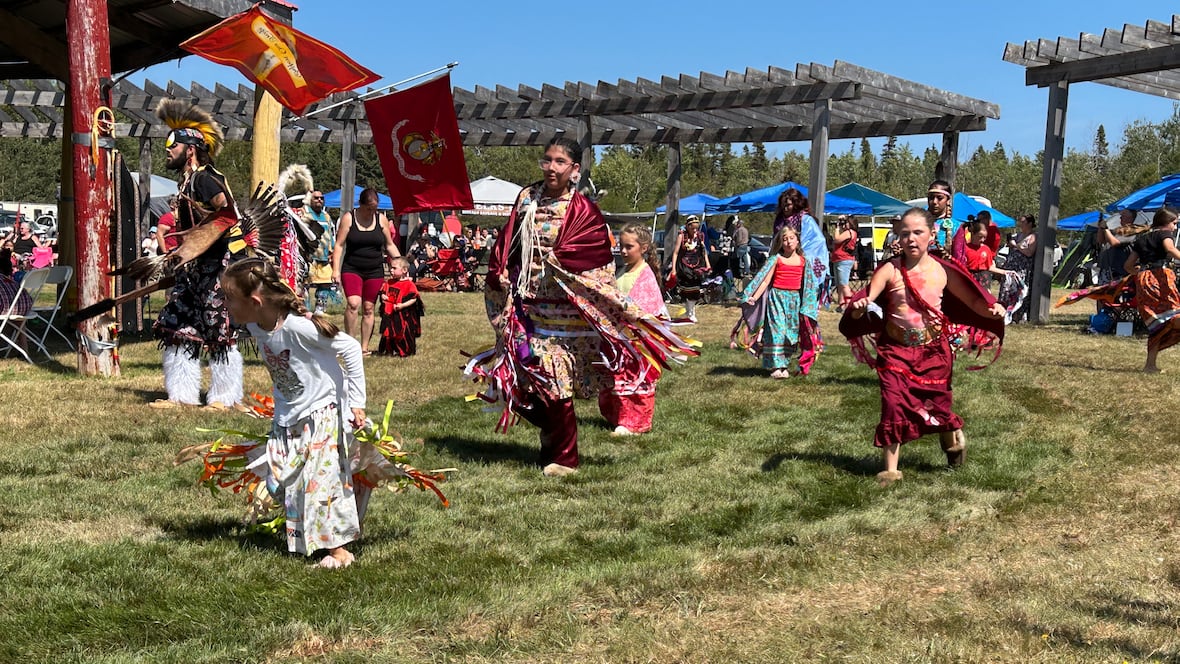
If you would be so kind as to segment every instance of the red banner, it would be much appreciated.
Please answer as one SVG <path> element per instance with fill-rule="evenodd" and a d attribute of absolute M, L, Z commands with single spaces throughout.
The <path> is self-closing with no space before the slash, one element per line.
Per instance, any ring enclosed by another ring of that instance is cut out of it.
<path fill-rule="evenodd" d="M 450 78 L 449 74 L 409 89 L 365 101 L 365 109 L 388 189 L 398 214 L 432 210 L 467 210 L 474 206 L 451 89 Z"/>
<path fill-rule="evenodd" d="M 301 115 L 308 106 L 334 93 L 350 90 L 377 81 L 380 77 L 352 60 L 335 48 L 270 18 L 256 5 L 249 10 L 229 18 L 181 44 L 185 50 L 220 64 L 231 66 L 272 94 L 279 103 L 297 115 Z"/>

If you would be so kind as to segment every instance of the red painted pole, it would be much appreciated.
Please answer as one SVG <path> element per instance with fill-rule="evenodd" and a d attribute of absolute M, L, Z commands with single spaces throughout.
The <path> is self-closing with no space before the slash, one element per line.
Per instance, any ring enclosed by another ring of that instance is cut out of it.
<path fill-rule="evenodd" d="M 108 106 L 107 93 L 103 86 L 111 77 L 109 24 L 106 0 L 68 0 L 66 22 L 69 51 L 69 87 L 72 128 L 72 177 L 74 201 L 74 222 L 76 261 L 75 270 L 80 308 L 110 297 L 111 285 L 106 273 L 110 268 L 110 232 L 113 195 L 110 162 L 113 146 L 107 147 L 103 130 L 95 134 L 96 116 L 102 116 L 100 109 Z M 78 369 L 84 375 L 116 376 L 120 372 L 115 348 L 91 348 L 84 342 L 78 344 Z M 116 329 L 104 316 L 83 322 L 80 326 L 81 334 L 102 343 L 115 341 Z"/>

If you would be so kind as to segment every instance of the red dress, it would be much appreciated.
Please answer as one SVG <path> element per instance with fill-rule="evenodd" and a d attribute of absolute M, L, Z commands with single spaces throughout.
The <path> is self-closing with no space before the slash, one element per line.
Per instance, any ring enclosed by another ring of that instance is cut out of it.
<path fill-rule="evenodd" d="M 377 354 L 405 357 L 416 354 L 416 340 L 421 334 L 421 320 L 424 310 L 420 296 L 412 280 L 407 278 L 398 281 L 386 280 L 382 287 L 381 293 L 383 300 L 381 316 L 381 336 Z M 412 306 L 398 310 L 394 306 L 412 300 L 417 300 Z"/>

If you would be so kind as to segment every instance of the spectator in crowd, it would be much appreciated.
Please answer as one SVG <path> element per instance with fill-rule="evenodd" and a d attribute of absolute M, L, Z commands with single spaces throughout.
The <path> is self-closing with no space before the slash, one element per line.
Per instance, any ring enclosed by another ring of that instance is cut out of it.
<path fill-rule="evenodd" d="M 324 195 L 322 191 L 317 190 L 310 192 L 307 203 L 301 210 L 306 223 L 317 223 L 323 230 L 317 248 L 310 261 L 306 292 L 308 310 L 323 311 L 322 295 L 334 287 L 332 276 L 332 255 L 335 244 L 336 228 L 333 220 L 324 207 Z"/>
<path fill-rule="evenodd" d="M 343 214 L 340 220 L 333 255 L 333 281 L 341 285 L 346 296 L 346 306 L 344 317 L 346 334 L 359 337 L 364 355 L 370 354 L 368 343 L 373 332 L 375 303 L 385 280 L 384 259 L 397 257 L 401 255 L 391 235 L 390 222 L 378 209 L 378 192 L 372 188 L 366 188 L 360 193 L 360 208 Z"/>
<path fill-rule="evenodd" d="M 842 304 L 842 295 L 849 286 L 853 268 L 856 262 L 856 251 L 858 236 L 855 218 L 843 214 L 838 217 L 836 231 L 833 236 L 833 250 L 831 260 L 834 278 L 834 299 Z M 841 307 L 837 305 L 837 311 L 842 311 Z"/>
<path fill-rule="evenodd" d="M 951 234 L 954 226 L 952 218 L 952 200 L 954 193 L 949 182 L 939 179 L 932 182 L 928 187 L 927 200 L 927 207 L 935 221 L 933 241 L 946 248 L 951 239 Z"/>
<path fill-rule="evenodd" d="M 167 253 L 179 246 L 181 240 L 178 236 L 169 235 L 175 231 L 176 221 L 176 215 L 179 200 L 177 196 L 173 195 L 168 198 L 169 211 L 160 217 L 156 226 L 156 236 L 158 251 L 162 253 Z"/>
<path fill-rule="evenodd" d="M 737 263 L 735 273 L 744 279 L 750 277 L 751 271 L 751 263 L 749 251 L 750 234 L 744 223 L 738 216 L 734 215 L 731 219 L 733 223 L 733 230 L 732 234 L 734 251 Z"/>

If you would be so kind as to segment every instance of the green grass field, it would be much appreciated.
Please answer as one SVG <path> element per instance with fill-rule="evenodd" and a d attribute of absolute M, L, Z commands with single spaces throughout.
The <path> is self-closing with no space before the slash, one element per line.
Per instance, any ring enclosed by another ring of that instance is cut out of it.
<path fill-rule="evenodd" d="M 593 402 L 580 402 L 582 469 L 567 479 L 544 478 L 535 465 L 537 433 L 523 422 L 506 436 L 492 433 L 497 415 L 463 399 L 475 388 L 461 378 L 459 348 L 474 350 L 492 340 L 478 295 L 426 294 L 425 335 L 417 358 L 367 358 L 371 416 L 394 399 L 396 425 L 415 450 L 419 468 L 458 467 L 444 488 L 453 505 L 445 510 L 429 493 L 379 493 L 373 500 L 355 565 L 341 572 L 313 569 L 278 538 L 243 530 L 240 502 L 196 487 L 197 465 L 172 466 L 177 449 L 209 438 L 198 427 L 266 427 L 243 415 L 151 410 L 146 403 L 164 395 L 154 342 L 124 339 L 120 379 L 80 378 L 67 351 L 47 365 L 1 360 L 0 415 L 8 436 L 0 455 L 0 662 L 1111 662 L 1180 661 L 1180 575 L 1177 447 L 1179 350 L 1162 354 L 1163 376 L 1142 376 L 1144 340 L 1081 334 L 1087 304 L 1056 312 L 1053 326 L 1012 328 L 1001 360 L 987 370 L 956 375 L 957 410 L 965 417 L 969 451 L 966 468 L 950 473 L 933 437 L 902 448 L 903 481 L 883 490 L 874 482 L 880 461 L 870 442 L 880 403 L 874 372 L 854 363 L 830 313 L 821 318 L 829 345 L 809 378 L 771 381 L 752 357 L 726 347 L 736 309 L 703 306 L 693 335 L 705 343 L 702 357 L 666 375 L 659 388 L 655 433 L 632 439 L 611 438 Z M 265 369 L 248 357 L 246 391 L 270 392 Z"/>

